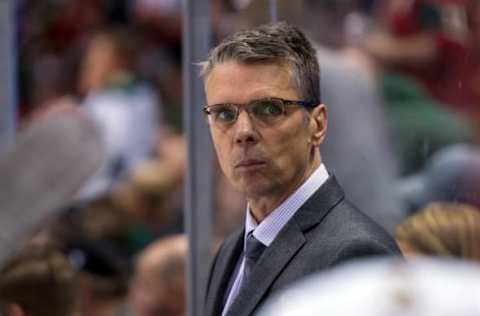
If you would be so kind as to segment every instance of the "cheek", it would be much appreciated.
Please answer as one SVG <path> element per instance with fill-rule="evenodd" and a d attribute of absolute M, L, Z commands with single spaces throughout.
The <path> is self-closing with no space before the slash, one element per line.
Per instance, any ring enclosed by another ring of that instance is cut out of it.
<path fill-rule="evenodd" d="M 214 135 L 212 135 L 213 142 L 216 154 L 221 168 L 225 174 L 228 174 L 231 165 L 230 160 L 231 162 L 231 156 L 233 148 L 230 146 L 226 139 L 224 139 L 221 137 L 217 137 Z"/>
<path fill-rule="evenodd" d="M 290 134 L 287 134 L 277 138 L 267 146 L 271 149 L 270 154 L 277 163 L 279 167 L 283 168 L 294 165 L 307 160 L 307 150 L 308 152 L 306 137 L 303 133 L 294 133 Z"/>

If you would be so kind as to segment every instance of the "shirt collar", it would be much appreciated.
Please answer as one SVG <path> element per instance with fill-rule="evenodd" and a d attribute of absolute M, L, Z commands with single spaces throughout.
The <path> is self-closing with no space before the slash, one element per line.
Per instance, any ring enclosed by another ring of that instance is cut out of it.
<path fill-rule="evenodd" d="M 274 210 L 259 224 L 257 223 L 255 219 L 250 213 L 248 204 L 247 207 L 245 226 L 245 242 L 248 234 L 252 231 L 255 238 L 268 247 L 273 241 L 280 231 L 298 210 L 329 177 L 328 173 L 323 163 L 310 175 L 310 176 L 296 191 Z"/>

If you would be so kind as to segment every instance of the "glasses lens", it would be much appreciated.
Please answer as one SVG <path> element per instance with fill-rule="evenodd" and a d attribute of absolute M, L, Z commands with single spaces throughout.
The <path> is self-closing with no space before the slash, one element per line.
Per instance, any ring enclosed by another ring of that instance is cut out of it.
<path fill-rule="evenodd" d="M 260 100 L 256 101 L 251 104 L 251 112 L 255 118 L 261 121 L 268 123 L 272 122 L 276 120 L 282 116 L 284 112 L 284 106 L 282 100 L 269 99 L 267 100 Z"/>
<path fill-rule="evenodd" d="M 234 106 L 224 105 L 220 105 L 216 106 L 212 106 L 209 110 L 212 116 L 214 122 L 220 124 L 228 124 L 233 123 L 236 119 L 236 110 Z"/>

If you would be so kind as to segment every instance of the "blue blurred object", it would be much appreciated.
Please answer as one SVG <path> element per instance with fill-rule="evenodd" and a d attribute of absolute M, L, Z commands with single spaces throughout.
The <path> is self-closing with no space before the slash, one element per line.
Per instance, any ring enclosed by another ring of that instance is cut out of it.
<path fill-rule="evenodd" d="M 466 203 L 480 208 L 480 149 L 469 145 L 461 144 L 451 146 L 437 152 L 427 163 L 425 169 L 418 173 L 400 180 L 397 186 L 397 191 L 402 200 L 404 200 L 409 207 L 410 213 L 414 212 L 431 202 L 437 201 Z"/>

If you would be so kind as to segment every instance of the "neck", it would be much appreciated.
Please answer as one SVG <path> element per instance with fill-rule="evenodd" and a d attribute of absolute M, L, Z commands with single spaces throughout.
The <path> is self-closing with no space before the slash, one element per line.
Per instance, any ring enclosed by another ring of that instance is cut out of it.
<path fill-rule="evenodd" d="M 251 214 L 255 219 L 257 223 L 261 223 L 268 215 L 286 200 L 307 180 L 320 165 L 322 163 L 319 156 L 309 167 L 305 172 L 289 185 L 284 191 L 280 192 L 276 192 L 272 194 L 265 194 L 253 197 L 247 197 L 247 200 Z"/>

